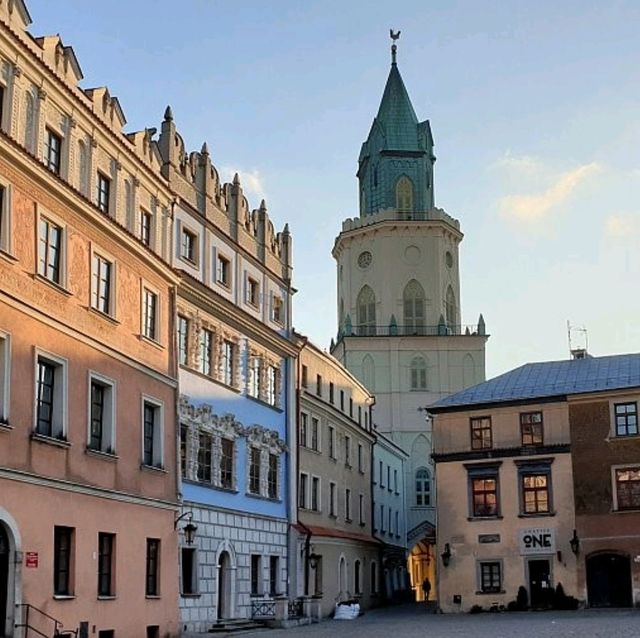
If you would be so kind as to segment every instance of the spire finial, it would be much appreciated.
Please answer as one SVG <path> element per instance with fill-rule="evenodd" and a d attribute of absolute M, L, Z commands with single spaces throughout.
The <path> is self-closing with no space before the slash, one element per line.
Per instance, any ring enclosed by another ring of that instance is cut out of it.
<path fill-rule="evenodd" d="M 393 29 L 390 29 L 390 37 L 392 41 L 391 51 L 392 57 L 392 65 L 396 65 L 396 60 L 397 48 L 396 41 L 400 38 L 401 31 L 394 32 Z"/>

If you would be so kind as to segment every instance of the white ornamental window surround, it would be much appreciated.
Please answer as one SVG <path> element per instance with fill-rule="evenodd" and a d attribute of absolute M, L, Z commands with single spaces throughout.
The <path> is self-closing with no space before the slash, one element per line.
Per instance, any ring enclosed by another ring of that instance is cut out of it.
<path fill-rule="evenodd" d="M 216 359 L 214 363 L 214 367 L 218 372 L 217 377 L 219 381 L 236 389 L 242 387 L 242 378 L 241 380 L 242 368 L 240 361 L 241 350 L 240 343 L 240 336 L 236 333 L 231 332 L 222 327 L 216 332 Z M 226 369 L 227 362 L 225 352 L 225 342 L 231 344 L 232 348 L 230 370 Z M 231 383 L 227 383 L 230 379 Z"/>
<path fill-rule="evenodd" d="M 244 433 L 247 439 L 247 445 L 252 448 L 260 451 L 260 487 L 258 496 L 272 500 L 282 500 L 282 480 L 281 473 L 282 463 L 278 462 L 278 476 L 275 499 L 269 496 L 270 491 L 269 480 L 269 469 L 270 455 L 275 455 L 279 457 L 287 450 L 287 445 L 279 436 L 278 432 L 268 429 L 256 424 L 246 428 Z M 247 454 L 246 476 L 248 485 L 250 469 L 250 455 Z M 273 484 L 271 490 L 273 494 Z"/>

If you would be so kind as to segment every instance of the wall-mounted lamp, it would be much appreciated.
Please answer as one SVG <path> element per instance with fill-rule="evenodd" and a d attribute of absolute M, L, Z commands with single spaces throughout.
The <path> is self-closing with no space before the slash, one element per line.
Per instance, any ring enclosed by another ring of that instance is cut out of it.
<path fill-rule="evenodd" d="M 322 556 L 313 552 L 311 553 L 310 553 L 308 558 L 310 567 L 313 569 L 316 569 L 320 560 L 321 560 Z"/>
<path fill-rule="evenodd" d="M 175 519 L 174 524 L 174 530 L 178 530 L 178 523 L 182 520 L 186 518 L 187 522 L 182 529 L 184 533 L 185 537 L 185 541 L 187 545 L 192 545 L 194 541 L 195 535 L 198 528 L 193 522 L 193 511 L 187 511 L 182 514 Z"/>
<path fill-rule="evenodd" d="M 441 555 L 442 562 L 444 567 L 448 567 L 452 555 L 449 543 L 445 543 L 444 550 Z"/>
<path fill-rule="evenodd" d="M 580 541 L 577 535 L 577 532 L 575 528 L 573 531 L 573 535 L 569 542 L 572 552 L 577 556 L 580 550 Z"/>

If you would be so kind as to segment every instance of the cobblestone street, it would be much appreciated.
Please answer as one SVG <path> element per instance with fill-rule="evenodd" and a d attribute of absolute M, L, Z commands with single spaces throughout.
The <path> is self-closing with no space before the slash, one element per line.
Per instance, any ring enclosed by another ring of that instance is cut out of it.
<path fill-rule="evenodd" d="M 295 635 L 304 638 L 346 637 L 387 638 L 393 636 L 397 638 L 502 638 L 533 637 L 537 638 L 558 637 L 603 638 L 640 638 L 640 611 L 628 610 L 592 610 L 572 612 L 536 612 L 466 615 L 432 615 L 417 605 L 402 606 L 371 611 L 354 621 L 338 621 L 328 620 L 318 624 L 289 630 L 276 630 L 268 633 L 269 638 L 290 638 Z"/>

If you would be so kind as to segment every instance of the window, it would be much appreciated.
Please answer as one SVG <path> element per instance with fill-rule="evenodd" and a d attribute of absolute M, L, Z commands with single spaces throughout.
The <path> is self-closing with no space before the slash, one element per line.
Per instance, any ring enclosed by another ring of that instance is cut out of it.
<path fill-rule="evenodd" d="M 5 424 L 9 423 L 9 415 L 10 403 L 9 398 L 10 390 L 11 368 L 10 355 L 11 357 L 10 337 L 8 334 L 0 332 L 0 424 Z"/>
<path fill-rule="evenodd" d="M 163 456 L 162 449 L 162 409 L 160 405 L 144 399 L 143 404 L 143 464 L 149 467 L 161 468 Z"/>
<path fill-rule="evenodd" d="M 195 264 L 197 255 L 196 256 L 197 237 L 194 233 L 183 227 L 181 228 L 180 250 L 180 257 L 183 259 Z"/>
<path fill-rule="evenodd" d="M 625 403 L 618 403 L 614 404 L 615 423 L 615 432 L 616 436 L 629 436 L 638 435 L 637 402 L 627 402 Z"/>
<path fill-rule="evenodd" d="M 110 192 L 111 180 L 98 171 L 97 178 L 97 206 L 103 213 L 108 214 L 109 212 Z"/>
<path fill-rule="evenodd" d="M 88 445 L 91 450 L 115 454 L 115 430 L 114 387 L 113 382 L 92 375 L 90 382 L 89 440 Z"/>
<path fill-rule="evenodd" d="M 472 479 L 472 491 L 473 507 L 472 511 L 474 517 L 479 517 L 498 516 L 497 479 L 492 476 L 490 477 L 480 477 Z"/>
<path fill-rule="evenodd" d="M 234 441 L 222 437 L 221 442 L 220 477 L 220 486 L 226 489 L 232 489 L 233 487 L 234 446 Z"/>
<path fill-rule="evenodd" d="M 221 366 L 222 372 L 222 382 L 229 386 L 234 386 L 234 367 L 235 347 L 233 342 L 224 339 L 222 346 Z"/>
<path fill-rule="evenodd" d="M 375 295 L 370 287 L 365 285 L 358 294 L 357 301 L 357 334 L 365 336 L 374 336 L 376 333 L 376 302 Z"/>
<path fill-rule="evenodd" d="M 365 525 L 364 514 L 364 496 L 363 494 L 359 494 L 359 523 L 362 527 L 363 526 Z"/>
<path fill-rule="evenodd" d="M 181 547 L 181 595 L 194 595 L 198 593 L 197 584 L 197 552 L 196 548 L 188 547 Z"/>
<path fill-rule="evenodd" d="M 383 466 L 383 462 L 379 460 L 379 483 L 381 488 L 385 488 L 384 483 Z"/>
<path fill-rule="evenodd" d="M 356 595 L 361 594 L 361 564 L 360 560 L 356 560 L 354 564 L 354 590 Z"/>
<path fill-rule="evenodd" d="M 159 587 L 160 577 L 159 571 L 160 553 L 160 539 L 147 538 L 146 545 L 146 581 L 145 592 L 146 596 L 159 596 L 160 591 Z"/>
<path fill-rule="evenodd" d="M 424 290 L 417 280 L 413 279 L 406 285 L 403 294 L 404 324 L 404 333 L 408 335 L 419 335 L 424 334 L 425 316 L 425 295 Z"/>
<path fill-rule="evenodd" d="M 0 250 L 11 254 L 12 246 L 12 219 L 11 186 L 0 183 Z"/>
<path fill-rule="evenodd" d="M 319 421 L 317 417 L 312 417 L 311 422 L 311 448 L 315 451 L 319 451 Z"/>
<path fill-rule="evenodd" d="M 308 369 L 306 365 L 302 365 L 301 376 L 301 384 L 303 388 L 307 388 L 308 386 Z"/>
<path fill-rule="evenodd" d="M 298 502 L 299 508 L 303 509 L 307 509 L 307 495 L 308 479 L 308 475 L 304 473 L 301 473 L 299 479 L 299 487 Z"/>
<path fill-rule="evenodd" d="M 251 584 L 251 596 L 257 596 L 262 594 L 262 580 L 261 575 L 262 567 L 261 562 L 262 556 L 253 554 L 251 557 L 251 566 L 250 570 Z"/>
<path fill-rule="evenodd" d="M 275 596 L 279 593 L 278 589 L 279 575 L 279 556 L 270 556 L 269 563 L 269 593 L 271 596 Z"/>
<path fill-rule="evenodd" d="M 393 521 L 392 516 L 392 511 L 390 506 L 388 509 L 388 530 L 390 535 L 394 534 L 393 533 L 393 529 L 392 524 Z"/>
<path fill-rule="evenodd" d="M 448 327 L 454 327 L 456 324 L 456 305 L 455 296 L 453 290 L 451 286 L 449 286 L 446 294 L 445 305 L 446 323 Z"/>
<path fill-rule="evenodd" d="M 387 489 L 390 491 L 392 491 L 391 479 L 391 469 L 389 465 L 387 465 Z"/>
<path fill-rule="evenodd" d="M 332 459 L 336 460 L 335 451 L 335 428 L 332 426 L 328 426 L 328 430 L 329 456 Z"/>
<path fill-rule="evenodd" d="M 543 444 L 543 427 L 542 412 L 531 412 L 529 413 L 521 413 L 520 416 L 521 438 L 521 443 L 523 447 L 530 446 L 537 446 Z"/>
<path fill-rule="evenodd" d="M 317 375 L 316 380 L 316 395 L 320 397 L 322 396 L 322 379 L 321 375 Z"/>
<path fill-rule="evenodd" d="M 146 627 L 146 638 L 160 638 L 160 629 L 159 625 L 150 625 Z"/>
<path fill-rule="evenodd" d="M 377 565 L 375 561 L 372 561 L 370 565 L 370 591 L 371 595 L 377 595 L 378 591 L 377 590 Z"/>
<path fill-rule="evenodd" d="M 54 526 L 54 595 L 59 596 L 73 596 L 72 569 L 74 528 L 62 526 Z"/>
<path fill-rule="evenodd" d="M 410 387 L 412 391 L 427 390 L 427 368 L 425 360 L 422 356 L 416 356 L 411 360 L 410 371 Z"/>
<path fill-rule="evenodd" d="M 212 476 L 211 472 L 212 450 L 213 442 L 211 434 L 206 432 L 199 432 L 199 443 L 197 461 L 197 479 L 202 482 L 211 483 Z"/>
<path fill-rule="evenodd" d="M 395 529 L 396 537 L 399 537 L 400 535 L 399 518 L 399 513 L 397 510 L 395 513 Z"/>
<path fill-rule="evenodd" d="M 47 168 L 58 175 L 60 174 L 61 162 L 61 149 L 62 141 L 61 137 L 48 128 L 46 128 L 45 134 L 44 163 Z"/>
<path fill-rule="evenodd" d="M 343 411 L 344 411 L 344 407 L 345 401 L 344 402 L 345 396 L 344 392 L 342 389 L 340 392 L 340 410 Z"/>
<path fill-rule="evenodd" d="M 283 310 L 283 299 L 275 295 L 274 295 L 272 299 L 272 321 L 279 324 L 283 324 L 283 317 L 284 319 Z"/>
<path fill-rule="evenodd" d="M 364 473 L 364 465 L 363 452 L 363 448 L 362 444 L 358 443 L 358 470 L 360 473 Z"/>
<path fill-rule="evenodd" d="M 345 466 L 350 467 L 351 467 L 351 439 L 350 437 L 345 435 Z"/>
<path fill-rule="evenodd" d="M 329 515 L 332 517 L 337 517 L 336 498 L 336 483 L 330 481 L 329 490 Z"/>
<path fill-rule="evenodd" d="M 394 490 L 395 494 L 399 494 L 398 487 L 398 473 L 397 469 L 394 469 Z"/>
<path fill-rule="evenodd" d="M 300 446 L 305 447 L 307 446 L 308 424 L 308 414 L 301 412 L 300 417 L 300 423 L 299 442 Z"/>
<path fill-rule="evenodd" d="M 151 246 L 152 222 L 152 215 L 148 212 L 144 210 L 140 210 L 140 224 L 139 235 L 142 242 L 144 244 L 147 246 Z"/>
<path fill-rule="evenodd" d="M 479 562 L 480 582 L 480 591 L 487 593 L 496 593 L 500 592 L 502 587 L 501 578 L 501 565 L 499 561 L 493 561 L 489 562 Z"/>
<path fill-rule="evenodd" d="M 380 530 L 383 534 L 386 531 L 385 526 L 385 516 L 384 512 L 385 512 L 383 503 L 380 506 Z"/>
<path fill-rule="evenodd" d="M 216 282 L 226 287 L 230 287 L 230 262 L 227 258 L 222 255 L 218 253 L 216 257 Z"/>
<path fill-rule="evenodd" d="M 248 395 L 256 398 L 260 398 L 261 380 L 261 375 L 262 363 L 260 358 L 256 356 L 252 356 L 249 366 L 248 385 Z"/>
<path fill-rule="evenodd" d="M 492 447 L 492 436 L 491 417 L 481 417 L 479 418 L 471 418 L 470 422 L 471 426 L 471 450 L 488 449 Z"/>
<path fill-rule="evenodd" d="M 348 487 L 345 491 L 345 519 L 348 523 L 352 520 L 351 515 L 351 491 Z"/>
<path fill-rule="evenodd" d="M 251 446 L 250 451 L 249 481 L 249 493 L 259 495 L 260 493 L 260 479 L 261 453 L 259 449 Z"/>
<path fill-rule="evenodd" d="M 91 306 L 98 311 L 108 315 L 114 314 L 113 310 L 115 305 L 113 292 L 114 280 L 113 275 L 114 267 L 112 262 L 99 254 L 94 253 L 92 257 L 92 287 Z"/>
<path fill-rule="evenodd" d="M 63 248 L 64 232 L 62 227 L 44 217 L 40 217 L 39 221 L 38 238 L 38 274 L 59 285 L 63 285 Z"/>
<path fill-rule="evenodd" d="M 179 364 L 186 365 L 188 361 L 188 342 L 189 320 L 183 316 L 178 315 L 177 322 L 178 350 L 178 356 Z"/>
<path fill-rule="evenodd" d="M 35 430 L 37 434 L 65 440 L 66 426 L 66 365 L 62 360 L 43 355 L 38 355 L 36 367 L 36 391 Z"/>
<path fill-rule="evenodd" d="M 313 476 L 311 483 L 311 510 L 316 512 L 320 511 L 320 478 Z"/>
<path fill-rule="evenodd" d="M 361 425 L 362 421 L 362 407 L 360 406 L 358 406 L 358 425 Z"/>
<path fill-rule="evenodd" d="M 200 345 L 199 371 L 203 374 L 210 376 L 212 373 L 212 355 L 213 335 L 212 331 L 203 328 L 200 332 L 199 345 Z"/>
<path fill-rule="evenodd" d="M 523 513 L 527 514 L 548 513 L 550 510 L 549 497 L 549 476 L 546 474 L 526 474 L 521 476 L 521 483 L 523 506 Z"/>
<path fill-rule="evenodd" d="M 349 400 L 349 415 L 352 419 L 353 417 L 353 400 L 351 397 Z"/>
<path fill-rule="evenodd" d="M 273 499 L 278 499 L 278 490 L 279 462 L 279 458 L 277 454 L 269 453 L 269 463 L 267 481 L 268 479 L 268 498 Z"/>
<path fill-rule="evenodd" d="M 331 404 L 333 404 L 335 396 L 334 398 L 335 387 L 333 382 L 329 382 L 329 400 Z"/>
<path fill-rule="evenodd" d="M 259 307 L 259 300 L 260 294 L 259 283 L 254 279 L 248 276 L 247 281 L 247 289 L 246 302 L 251 305 L 257 308 Z"/>
<path fill-rule="evenodd" d="M 640 509 L 640 467 L 630 467 L 628 468 L 619 468 L 615 470 L 615 483 L 617 502 L 617 510 L 636 510 Z"/>
<path fill-rule="evenodd" d="M 143 290 L 143 336 L 151 340 L 156 341 L 158 340 L 158 295 L 145 287 Z"/>
<path fill-rule="evenodd" d="M 278 402 L 277 389 L 278 391 L 278 379 L 279 371 L 277 367 L 273 366 L 268 366 L 267 371 L 267 384 L 266 393 L 267 403 L 273 406 L 277 406 Z"/>
<path fill-rule="evenodd" d="M 103 597 L 110 597 L 114 596 L 114 581 L 113 576 L 115 541 L 115 534 L 99 532 L 98 537 L 98 596 Z"/>
<path fill-rule="evenodd" d="M 413 185 L 410 179 L 405 176 L 401 176 L 396 183 L 396 207 L 399 212 L 413 212 Z"/>

